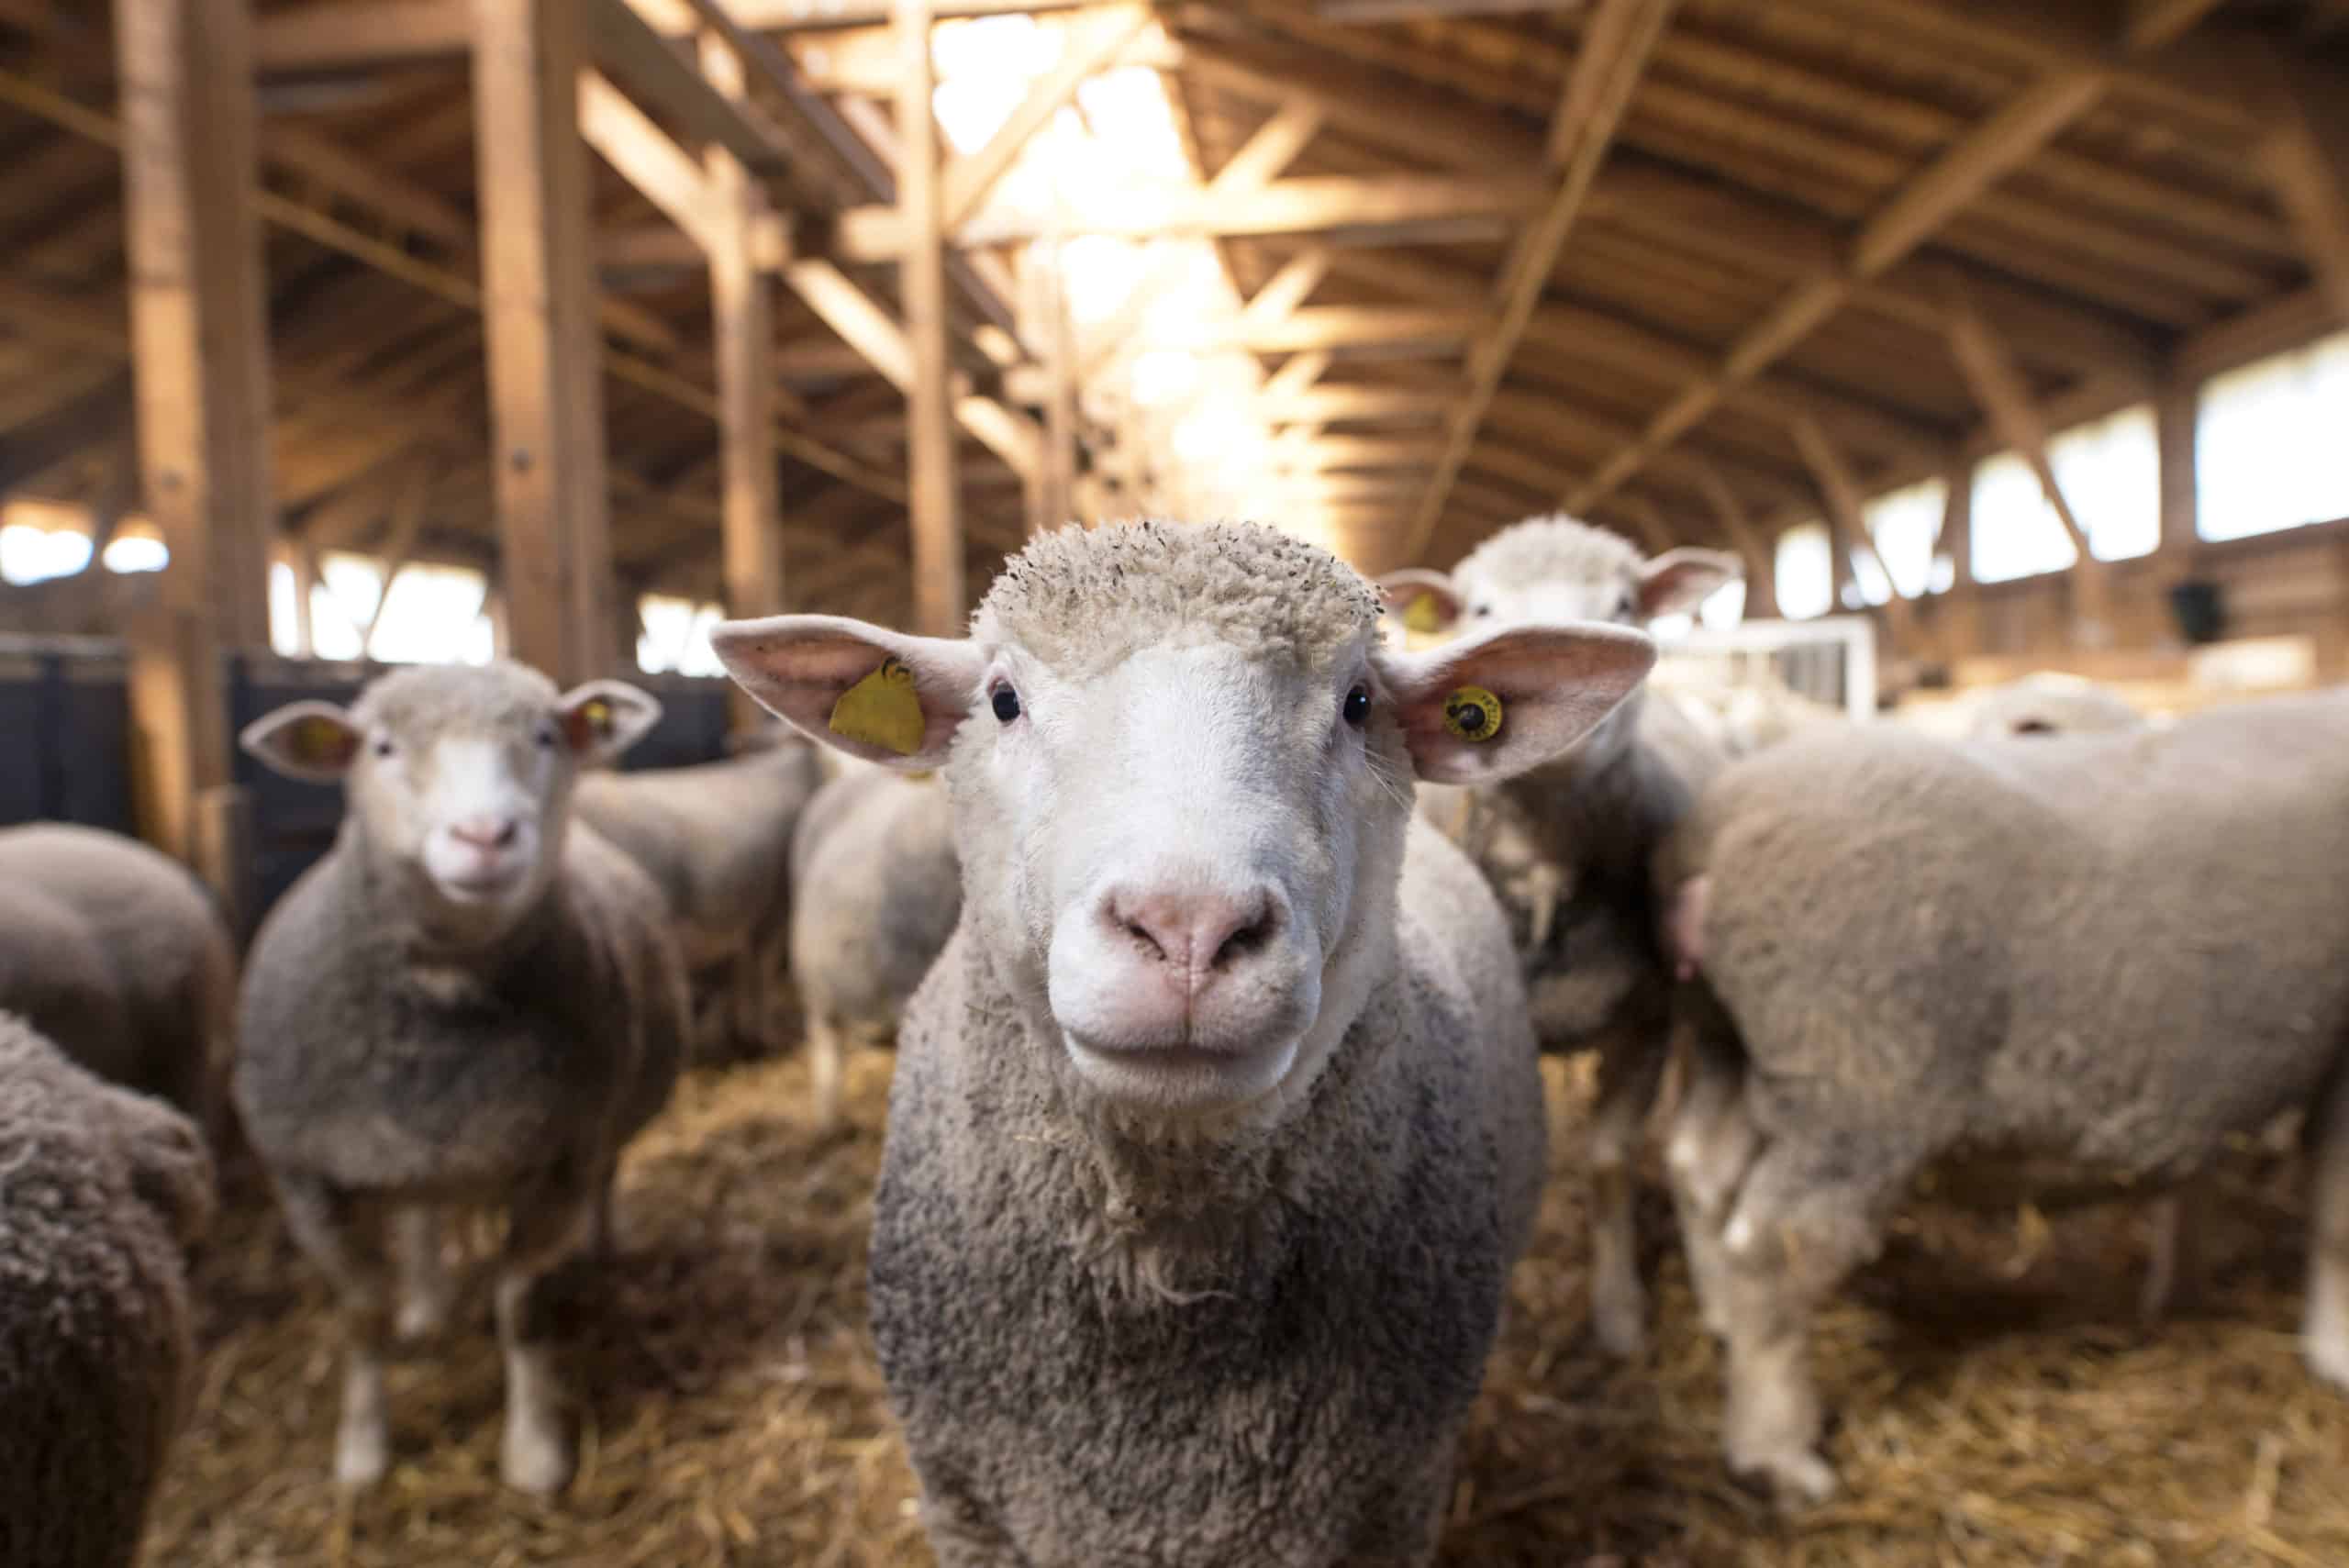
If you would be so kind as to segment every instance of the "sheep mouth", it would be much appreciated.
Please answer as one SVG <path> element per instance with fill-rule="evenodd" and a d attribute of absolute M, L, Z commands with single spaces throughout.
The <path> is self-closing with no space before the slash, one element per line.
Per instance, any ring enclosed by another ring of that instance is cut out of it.
<path fill-rule="evenodd" d="M 1107 1098 L 1146 1109 L 1189 1110 L 1231 1106 L 1258 1098 L 1279 1086 L 1297 1059 L 1299 1041 L 1291 1037 L 1235 1048 L 1174 1043 L 1137 1048 L 1089 1043 L 1073 1031 L 1063 1031 L 1064 1049 L 1085 1085 Z"/>
<path fill-rule="evenodd" d="M 435 875 L 435 885 L 451 901 L 462 904 L 479 904 L 494 902 L 512 893 L 525 879 L 525 869 L 519 866 L 501 866 L 454 875 Z"/>

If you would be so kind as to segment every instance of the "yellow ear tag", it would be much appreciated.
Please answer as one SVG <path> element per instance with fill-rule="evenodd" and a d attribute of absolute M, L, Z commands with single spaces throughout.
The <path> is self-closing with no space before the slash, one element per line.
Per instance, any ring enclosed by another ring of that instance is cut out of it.
<path fill-rule="evenodd" d="M 347 728 L 324 717 L 311 717 L 300 720 L 294 730 L 292 751 L 305 763 L 317 766 L 340 766 L 348 762 L 356 751 L 355 740 Z"/>
<path fill-rule="evenodd" d="M 1443 625 L 1441 604 L 1437 595 L 1431 592 L 1422 592 L 1410 602 L 1404 614 L 1403 622 L 1408 631 L 1423 634 L 1432 633 L 1442 629 Z"/>
<path fill-rule="evenodd" d="M 912 755 L 921 749 L 925 729 L 925 721 L 910 670 L 890 656 L 876 669 L 843 692 L 834 705 L 828 722 L 832 733 L 903 755 Z"/>
<path fill-rule="evenodd" d="M 1447 699 L 1444 709 L 1444 727 L 1453 734 L 1472 743 L 1482 743 L 1496 737 L 1503 726 L 1503 705 L 1491 691 L 1476 686 L 1464 686 L 1454 691 Z"/>

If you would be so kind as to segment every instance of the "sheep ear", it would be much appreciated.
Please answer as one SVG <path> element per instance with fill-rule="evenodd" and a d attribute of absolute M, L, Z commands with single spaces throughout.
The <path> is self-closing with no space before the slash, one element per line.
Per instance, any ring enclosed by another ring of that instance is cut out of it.
<path fill-rule="evenodd" d="M 1425 569 L 1408 568 L 1388 573 L 1376 580 L 1388 614 L 1397 617 L 1407 632 L 1422 635 L 1438 635 L 1450 630 L 1461 616 L 1463 606 L 1450 575 Z"/>
<path fill-rule="evenodd" d="M 660 720 L 662 709 L 658 700 L 636 686 L 614 679 L 587 682 L 562 695 L 557 710 L 567 743 L 582 762 L 593 764 L 616 760 L 650 732 Z"/>
<path fill-rule="evenodd" d="M 1693 548 L 1671 550 L 1644 562 L 1639 572 L 1638 594 L 1642 617 L 1649 619 L 1677 613 L 1691 613 L 1716 591 L 1744 575 L 1741 558 L 1722 551 Z"/>
<path fill-rule="evenodd" d="M 1466 785 L 1494 782 L 1536 767 L 1561 755 L 1604 718 L 1639 685 L 1655 662 L 1654 643 L 1642 631 L 1607 625 L 1509 627 L 1422 653 L 1384 654 L 1379 658 L 1386 691 L 1397 707 L 1419 779 L 1432 783 Z"/>
<path fill-rule="evenodd" d="M 731 676 L 761 704 L 807 737 L 852 756 L 907 772 L 930 771 L 941 765 L 985 671 L 985 655 L 967 639 L 913 637 L 842 617 L 785 616 L 758 620 L 722 623 L 711 630 L 711 645 Z"/>
<path fill-rule="evenodd" d="M 243 750 L 279 773 L 306 782 L 333 784 L 342 779 L 360 750 L 364 737 L 344 709 L 327 702 L 311 700 L 294 703 L 276 709 L 248 725 L 239 738 Z"/>

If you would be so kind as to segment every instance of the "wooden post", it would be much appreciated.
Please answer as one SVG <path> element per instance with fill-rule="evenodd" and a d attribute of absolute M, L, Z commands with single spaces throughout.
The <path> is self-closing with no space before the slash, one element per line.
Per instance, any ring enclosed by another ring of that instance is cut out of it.
<path fill-rule="evenodd" d="M 578 132 L 577 80 L 584 61 L 584 9 L 566 0 L 475 0 L 473 72 L 483 245 L 482 281 L 495 445 L 493 454 L 510 653 L 566 684 L 609 673 L 614 664 L 613 603 L 599 339 L 596 318 L 585 151 Z"/>
<path fill-rule="evenodd" d="M 315 657 L 314 596 L 318 579 L 317 551 L 306 539 L 297 539 L 287 541 L 286 561 L 293 586 L 294 656 L 306 659 Z"/>
<path fill-rule="evenodd" d="M 2159 579 L 2165 586 L 2188 575 L 2199 538 L 2199 480 L 2197 465 L 2199 384 L 2173 370 L 2165 373 L 2156 390 L 2154 402 L 2160 478 Z"/>
<path fill-rule="evenodd" d="M 913 362 L 912 384 L 907 388 L 914 615 L 919 630 L 932 636 L 960 636 L 965 615 L 963 537 L 959 509 L 941 213 L 939 132 L 932 109 L 931 6 L 929 0 L 893 0 L 892 15 L 900 56 L 896 125 L 900 147 L 898 197 L 907 243 L 901 264 L 901 290 Z"/>
<path fill-rule="evenodd" d="M 712 317 L 719 392 L 723 504 L 721 522 L 723 595 L 728 614 L 737 617 L 774 615 L 785 608 L 780 484 L 775 444 L 773 282 L 755 253 L 756 237 L 768 206 L 763 190 L 741 161 L 724 147 L 713 144 L 706 154 L 709 197 Z M 702 69 L 714 86 L 730 100 L 745 96 L 742 63 L 733 46 L 715 32 L 705 30 L 701 44 Z M 755 702 L 738 687 L 729 689 L 729 715 L 737 731 L 759 728 L 763 718 Z"/>
<path fill-rule="evenodd" d="M 1945 480 L 1945 502 L 1937 547 L 1950 554 L 1954 573 L 1950 590 L 1944 595 L 1943 651 L 1952 662 L 1983 653 L 1979 591 L 1973 575 L 1971 555 L 1973 464 L 1962 459 L 1953 463 Z"/>
<path fill-rule="evenodd" d="M 1047 372 L 1047 393 L 1043 462 L 1040 465 L 1043 500 L 1040 520 L 1043 528 L 1057 528 L 1077 518 L 1076 430 L 1078 417 L 1074 335 L 1063 278 L 1059 246 L 1050 249 L 1039 298 L 1041 317 L 1040 328 Z"/>
<path fill-rule="evenodd" d="M 141 767 L 138 791 L 143 833 L 190 862 L 224 899 L 232 923 L 246 918 L 238 833 L 225 829 L 243 807 L 232 785 L 232 752 L 221 658 L 226 651 L 268 648 L 268 552 L 274 529 L 269 457 L 270 388 L 265 289 L 252 194 L 258 176 L 250 9 L 243 0 L 118 0 L 114 23 L 121 91 L 132 349 L 144 503 L 172 555 L 155 611 L 134 628 L 128 685 Z"/>

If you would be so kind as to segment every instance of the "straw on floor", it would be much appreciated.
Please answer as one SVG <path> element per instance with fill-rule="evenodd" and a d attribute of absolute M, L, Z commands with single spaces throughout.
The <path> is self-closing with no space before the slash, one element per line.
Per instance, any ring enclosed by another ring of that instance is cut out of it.
<path fill-rule="evenodd" d="M 1660 1195 L 1643 1215 L 1660 1312 L 1647 1361 L 1612 1365 L 1591 1338 L 1578 1142 L 1586 1082 L 1552 1065 L 1556 1175 L 1461 1457 L 1443 1563 L 1584 1568 L 2250 1564 L 2349 1564 L 2349 1398 L 2314 1384 L 2297 1357 L 2305 1210 L 2298 1161 L 2248 1147 L 2224 1171 L 2206 1243 L 2210 1288 L 2161 1326 L 2134 1320 L 2143 1215 L 2124 1207 L 2020 1225 L 1919 1208 L 1887 1255 L 1823 1320 L 1818 1347 L 1825 1390 L 1847 1415 L 1830 1448 L 1849 1485 L 1846 1499 L 1787 1518 L 1727 1478 L 1718 1460 L 1718 1356 L 1697 1322 Z M 927 1563 L 907 1468 L 863 1329 L 864 1240 L 892 1058 L 874 1051 L 854 1064 L 845 1129 L 818 1137 L 797 1059 L 696 1073 L 628 1160 L 618 1269 L 571 1277 L 562 1330 L 584 1407 L 581 1475 L 568 1495 L 540 1504 L 498 1485 L 499 1368 L 478 1281 L 446 1340 L 406 1359 L 391 1377 L 395 1469 L 377 1492 L 345 1500 L 328 1478 L 338 1340 L 327 1296 L 248 1179 L 197 1270 L 206 1357 L 193 1417 L 159 1502 L 147 1560 L 153 1568 L 712 1567 L 874 1568 Z"/>

